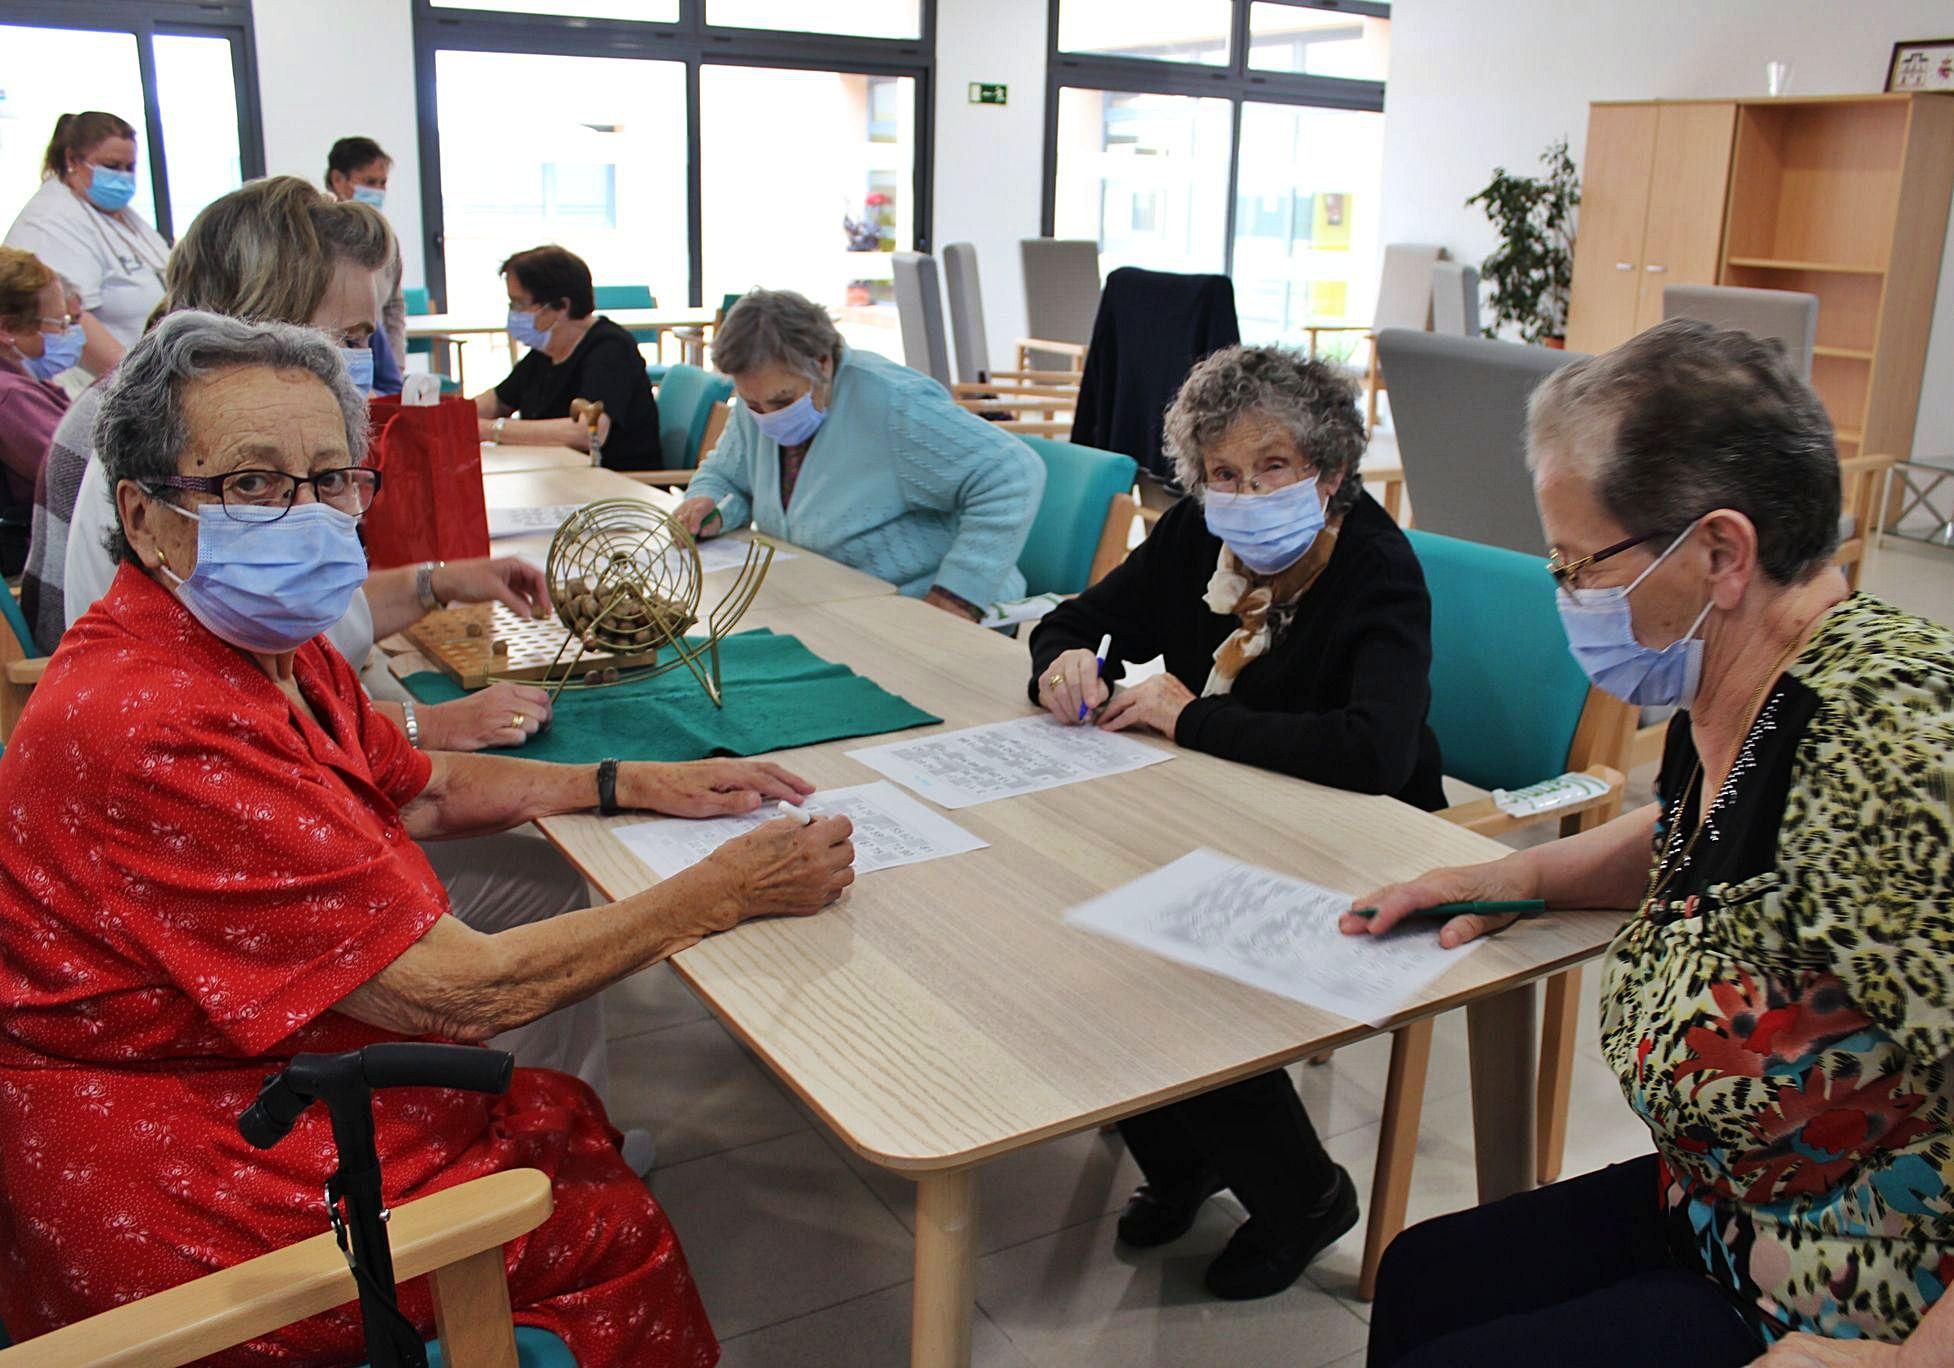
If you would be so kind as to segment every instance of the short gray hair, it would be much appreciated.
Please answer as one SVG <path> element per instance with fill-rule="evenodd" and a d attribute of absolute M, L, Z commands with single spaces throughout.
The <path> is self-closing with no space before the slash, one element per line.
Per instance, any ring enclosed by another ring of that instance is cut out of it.
<path fill-rule="evenodd" d="M 1366 445 L 1366 434 L 1356 401 L 1357 386 L 1333 366 L 1279 347 L 1235 345 L 1214 352 L 1193 367 L 1164 415 L 1163 444 L 1181 485 L 1199 498 L 1206 489 L 1203 449 L 1244 418 L 1258 415 L 1276 424 L 1292 438 L 1300 455 L 1326 480 L 1341 475 L 1342 483 L 1325 508 L 1332 515 L 1351 508 L 1363 492 L 1359 467 Z"/>
<path fill-rule="evenodd" d="M 366 398 L 351 383 L 338 347 L 321 332 L 284 323 L 250 322 L 194 310 L 166 315 L 126 353 L 104 395 L 93 438 L 111 495 L 123 479 L 153 490 L 160 479 L 178 474 L 181 455 L 191 439 L 182 396 L 191 382 L 229 369 L 252 367 L 309 372 L 327 386 L 341 409 L 351 461 L 361 465 L 367 457 L 369 441 Z M 118 522 L 108 534 L 107 547 L 118 560 L 137 560 Z"/>
<path fill-rule="evenodd" d="M 756 289 L 741 297 L 727 313 L 711 344 L 714 366 L 726 375 L 739 375 L 769 364 L 782 365 L 820 380 L 820 360 L 827 356 L 839 367 L 845 343 L 826 310 L 796 292 Z"/>
<path fill-rule="evenodd" d="M 1779 342 L 1697 321 L 1674 319 L 1647 330 L 1612 351 L 1559 368 L 1538 387 L 1529 402 L 1528 463 L 1535 468 L 1545 450 L 1590 482 L 1601 505 L 1628 532 L 1678 534 L 1713 509 L 1743 512 L 1756 528 L 1760 567 L 1778 584 L 1798 583 L 1829 564 L 1838 544 L 1841 503 L 1840 473 L 1832 426 L 1818 395 L 1793 368 Z"/>

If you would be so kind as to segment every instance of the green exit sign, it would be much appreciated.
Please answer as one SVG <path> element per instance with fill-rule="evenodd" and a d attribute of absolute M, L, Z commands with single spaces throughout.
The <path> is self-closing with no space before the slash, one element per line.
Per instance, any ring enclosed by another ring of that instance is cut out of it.
<path fill-rule="evenodd" d="M 1007 104 L 1007 86 L 1003 83 L 985 83 L 971 82 L 968 87 L 968 103 L 1002 105 Z"/>

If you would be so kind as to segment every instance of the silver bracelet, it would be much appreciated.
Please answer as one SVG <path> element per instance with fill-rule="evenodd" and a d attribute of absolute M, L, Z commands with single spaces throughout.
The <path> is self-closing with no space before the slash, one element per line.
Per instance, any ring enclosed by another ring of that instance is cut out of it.
<path fill-rule="evenodd" d="M 421 743 L 421 730 L 417 715 L 415 704 L 412 700 L 403 700 L 402 705 L 404 716 L 404 732 L 411 747 L 419 748 Z"/>
<path fill-rule="evenodd" d="M 433 578 L 436 571 L 444 565 L 445 561 L 428 561 L 416 567 L 415 588 L 419 603 L 425 612 L 432 612 L 447 606 L 436 594 L 433 587 Z"/>
<path fill-rule="evenodd" d="M 502 444 L 503 432 L 508 419 L 504 417 L 499 417 L 494 420 L 491 430 L 491 442 L 498 445 Z"/>

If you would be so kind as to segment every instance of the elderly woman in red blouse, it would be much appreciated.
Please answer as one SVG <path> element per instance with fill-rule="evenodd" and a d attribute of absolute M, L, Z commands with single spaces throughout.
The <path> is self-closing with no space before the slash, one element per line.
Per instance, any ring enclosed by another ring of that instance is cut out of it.
<path fill-rule="evenodd" d="M 306 330 L 187 312 L 168 317 L 130 351 L 105 402 L 97 437 L 119 508 L 122 564 L 110 592 L 68 632 L 0 762 L 0 1324 L 21 1339 L 323 1230 L 320 1191 L 334 1160 L 327 1120 L 315 1110 L 276 1151 L 251 1151 L 234 1126 L 264 1075 L 300 1051 L 339 1051 L 401 1037 L 478 1042 L 591 994 L 629 973 L 754 915 L 815 913 L 853 879 L 846 821 L 772 822 L 656 888 L 619 902 L 486 936 L 456 921 L 416 841 L 503 829 L 550 814 L 600 806 L 698 816 L 802 799 L 810 785 L 761 762 L 560 766 L 482 754 L 422 754 L 367 703 L 348 664 L 317 633 L 338 618 L 366 572 L 355 529 L 379 481 L 365 465 L 366 409 L 330 340 Z M 381 1094 L 374 1105 L 389 1201 L 398 1202 L 506 1167 L 531 1165 L 553 1176 L 555 1215 L 507 1251 L 516 1320 L 561 1334 L 582 1365 L 711 1365 L 718 1350 L 670 1224 L 621 1159 L 597 1096 L 569 1075 L 521 1069 L 504 1098 L 444 1091 Z M 324 1365 L 363 1358 L 356 1319 L 338 1313 L 299 1324 L 220 1361 Z M 403 1308 L 425 1327 L 433 1318 L 418 1283 Z"/>

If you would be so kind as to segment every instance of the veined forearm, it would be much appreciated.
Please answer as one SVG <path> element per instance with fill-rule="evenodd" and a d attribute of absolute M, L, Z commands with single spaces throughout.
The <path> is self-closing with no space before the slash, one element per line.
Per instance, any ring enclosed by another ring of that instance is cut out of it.
<path fill-rule="evenodd" d="M 417 839 L 438 839 L 502 831 L 542 817 L 587 810 L 597 806 L 596 766 L 562 764 L 475 753 L 439 752 L 432 754 L 435 770 L 426 789 L 401 811 L 410 834 Z"/>
<path fill-rule="evenodd" d="M 1551 907 L 1632 909 L 1639 904 L 1649 876 L 1651 839 L 1659 807 L 1651 803 L 1621 816 L 1600 827 L 1522 851 L 1509 858 L 1524 870 L 1537 891 L 1532 895 L 1544 898 Z"/>

